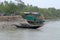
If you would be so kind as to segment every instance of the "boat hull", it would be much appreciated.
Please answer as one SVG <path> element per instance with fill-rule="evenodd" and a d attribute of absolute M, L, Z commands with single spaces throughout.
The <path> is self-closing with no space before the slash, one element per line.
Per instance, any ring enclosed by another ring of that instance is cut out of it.
<path fill-rule="evenodd" d="M 25 26 L 21 25 L 22 26 L 18 25 L 14 25 L 18 28 L 26 28 L 31 29 L 35 29 L 39 28 L 43 26 L 43 24 L 39 25 L 28 25 L 30 26 L 24 25 Z"/>
<path fill-rule="evenodd" d="M 36 29 L 40 27 L 41 26 L 27 26 L 29 27 L 24 26 L 20 26 L 16 25 L 17 28 L 25 28 L 32 29 Z"/>

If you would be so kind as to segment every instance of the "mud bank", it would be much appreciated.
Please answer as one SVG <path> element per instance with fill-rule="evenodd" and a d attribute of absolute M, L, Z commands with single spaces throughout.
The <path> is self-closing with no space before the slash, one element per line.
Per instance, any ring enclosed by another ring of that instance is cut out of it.
<path fill-rule="evenodd" d="M 29 23 L 27 21 L 20 16 L 0 16 L 0 30 L 11 30 L 16 29 L 16 26 L 12 25 L 14 24 L 27 23 Z"/>

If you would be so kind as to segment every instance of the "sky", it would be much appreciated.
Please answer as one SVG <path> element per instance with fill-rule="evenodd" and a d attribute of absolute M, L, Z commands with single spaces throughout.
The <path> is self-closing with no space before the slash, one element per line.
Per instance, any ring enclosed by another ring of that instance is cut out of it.
<path fill-rule="evenodd" d="M 29 4 L 30 5 L 37 6 L 41 8 L 46 8 L 53 7 L 57 9 L 60 9 L 60 0 L 22 0 L 26 5 Z M 16 3 L 14 0 L 6 0 L 8 1 L 12 1 Z M 0 2 L 4 1 L 5 0 L 0 0 Z"/>

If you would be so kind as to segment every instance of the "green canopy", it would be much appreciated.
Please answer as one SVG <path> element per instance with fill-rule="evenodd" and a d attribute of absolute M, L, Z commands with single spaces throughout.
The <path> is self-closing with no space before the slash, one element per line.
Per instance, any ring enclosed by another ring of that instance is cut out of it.
<path fill-rule="evenodd" d="M 35 20 L 35 16 L 31 15 L 28 15 L 24 18 L 31 21 L 34 21 Z"/>

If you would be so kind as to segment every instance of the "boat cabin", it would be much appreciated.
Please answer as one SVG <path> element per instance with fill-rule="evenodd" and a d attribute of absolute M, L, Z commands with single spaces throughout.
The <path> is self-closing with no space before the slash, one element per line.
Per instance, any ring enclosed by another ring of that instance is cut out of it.
<path fill-rule="evenodd" d="M 40 19 L 41 14 L 38 12 L 24 12 L 24 17 L 23 18 L 27 20 L 27 22 L 31 23 L 32 24 L 39 24 L 43 23 L 43 19 Z"/>

